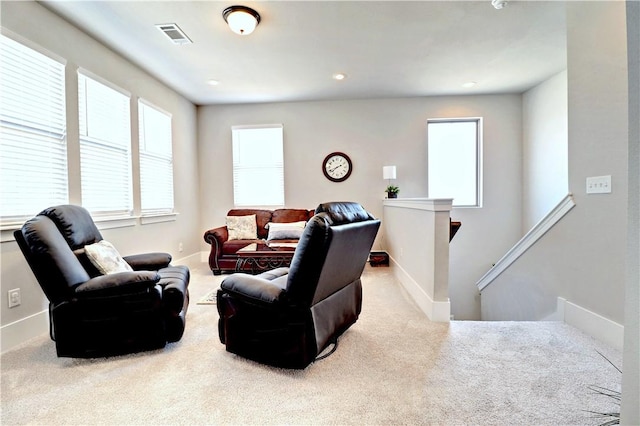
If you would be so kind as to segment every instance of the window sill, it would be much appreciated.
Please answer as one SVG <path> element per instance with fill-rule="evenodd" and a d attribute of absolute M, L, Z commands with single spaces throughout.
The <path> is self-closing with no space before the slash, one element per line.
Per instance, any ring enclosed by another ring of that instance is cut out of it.
<path fill-rule="evenodd" d="M 129 216 L 124 217 L 93 217 L 94 221 L 99 230 L 111 229 L 135 226 L 137 221 L 137 217 Z M 14 231 L 20 229 L 24 222 L 20 223 L 16 223 L 6 224 L 2 226 L 0 237 L 0 243 L 15 241 Z"/>
<path fill-rule="evenodd" d="M 160 223 L 167 222 L 176 221 L 178 213 L 176 211 L 171 213 L 166 213 L 152 214 L 144 215 L 140 216 L 140 221 L 141 225 Z"/>
<path fill-rule="evenodd" d="M 94 221 L 99 230 L 103 230 L 110 229 L 128 227 L 135 226 L 137 221 L 137 217 L 133 216 L 92 216 Z"/>
<path fill-rule="evenodd" d="M 94 221 L 99 230 L 103 230 L 128 227 L 136 226 L 138 222 L 142 225 L 176 221 L 178 213 L 173 211 L 172 213 L 166 213 L 138 216 L 93 216 Z M 20 229 L 24 223 L 24 221 L 3 224 L 0 230 L 0 243 L 15 241 L 14 231 Z"/>

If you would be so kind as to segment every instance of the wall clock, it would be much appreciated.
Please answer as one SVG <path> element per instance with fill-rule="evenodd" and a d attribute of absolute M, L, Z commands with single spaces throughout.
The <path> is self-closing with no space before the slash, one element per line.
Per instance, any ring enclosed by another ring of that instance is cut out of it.
<path fill-rule="evenodd" d="M 334 182 L 341 182 L 346 180 L 350 175 L 353 169 L 352 162 L 348 155 L 341 152 L 335 152 L 326 156 L 322 165 L 323 172 L 326 178 Z"/>

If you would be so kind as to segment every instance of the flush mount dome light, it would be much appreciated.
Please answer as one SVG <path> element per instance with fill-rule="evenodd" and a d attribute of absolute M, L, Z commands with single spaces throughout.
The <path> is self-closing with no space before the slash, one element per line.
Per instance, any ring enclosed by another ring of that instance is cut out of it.
<path fill-rule="evenodd" d="M 254 10 L 248 7 L 235 5 L 237 6 L 231 6 L 225 9 L 222 14 L 225 21 L 229 26 L 232 31 L 240 35 L 247 35 L 252 33 L 260 21 L 260 15 Z"/>
<path fill-rule="evenodd" d="M 506 6 L 508 2 L 505 0 L 491 0 L 493 1 L 491 3 L 493 7 L 498 10 L 502 9 Z"/>

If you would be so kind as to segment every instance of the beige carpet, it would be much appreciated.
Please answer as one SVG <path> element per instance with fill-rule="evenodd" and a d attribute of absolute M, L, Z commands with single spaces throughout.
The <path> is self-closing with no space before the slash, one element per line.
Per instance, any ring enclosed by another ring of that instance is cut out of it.
<path fill-rule="evenodd" d="M 607 398 L 593 394 L 587 387 L 592 384 L 619 389 L 621 375 L 595 351 L 603 352 L 616 366 L 621 366 L 621 354 L 569 326 L 559 323 L 454 322 L 443 324 L 429 322 L 392 277 L 389 268 L 367 268 L 363 277 L 364 303 L 361 319 L 340 339 L 337 352 L 302 371 L 288 371 L 263 366 L 227 353 L 217 339 L 217 306 L 191 303 L 184 339 L 161 350 L 107 359 L 88 360 L 56 358 L 54 344 L 43 335 L 1 356 L 1 424 L 76 425 L 103 424 L 107 425 L 302 424 L 358 425 L 421 424 L 448 425 L 594 425 L 602 422 L 583 410 L 606 411 L 617 409 Z M 222 277 L 213 277 L 204 264 L 192 268 L 191 301 L 196 301 L 218 286 Z"/>

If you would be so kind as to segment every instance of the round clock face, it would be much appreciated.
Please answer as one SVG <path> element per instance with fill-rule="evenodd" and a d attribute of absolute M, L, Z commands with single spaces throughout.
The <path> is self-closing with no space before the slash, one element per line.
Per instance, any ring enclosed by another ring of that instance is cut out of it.
<path fill-rule="evenodd" d="M 350 175 L 352 171 L 352 163 L 350 159 L 346 154 L 339 152 L 330 153 L 324 160 L 322 166 L 325 177 L 334 182 L 341 182 L 347 179 Z"/>

